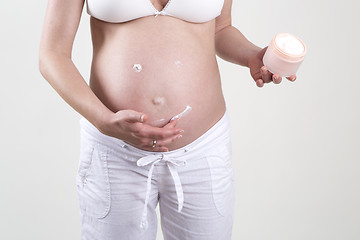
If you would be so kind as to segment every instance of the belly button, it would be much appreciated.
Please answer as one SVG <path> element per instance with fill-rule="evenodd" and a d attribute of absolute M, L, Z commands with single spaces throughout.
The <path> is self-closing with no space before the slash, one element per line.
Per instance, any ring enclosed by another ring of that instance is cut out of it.
<path fill-rule="evenodd" d="M 152 101 L 154 105 L 162 105 L 166 102 L 165 101 L 164 97 L 155 97 Z"/>

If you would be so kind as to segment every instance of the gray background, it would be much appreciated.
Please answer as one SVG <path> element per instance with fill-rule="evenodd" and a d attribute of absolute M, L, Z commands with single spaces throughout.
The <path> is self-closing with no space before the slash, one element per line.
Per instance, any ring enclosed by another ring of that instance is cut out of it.
<path fill-rule="evenodd" d="M 308 46 L 308 54 L 298 73 L 298 80 L 294 83 L 284 80 L 280 85 L 266 84 L 262 89 L 257 88 L 250 76 L 248 69 L 219 59 L 223 88 L 231 120 L 233 145 L 233 163 L 236 185 L 236 203 L 233 239 L 260 240 L 301 240 L 305 239 L 344 240 L 360 239 L 360 153 L 359 62 L 360 44 L 358 4 L 355 0 L 331 1 L 319 0 L 315 1 L 305 0 L 233 1 L 233 24 L 258 46 L 265 47 L 277 32 L 290 32 L 302 38 Z M 67 105 L 41 76 L 38 70 L 38 47 L 47 1 L 0 0 L 0 57 L 1 80 L 0 95 L 0 145 L 1 149 L 0 174 L 0 239 L 25 239 L 47 240 L 80 239 L 80 228 L 75 181 L 79 151 L 79 123 L 80 115 Z M 89 18 L 85 10 L 74 45 L 73 60 L 85 79 L 89 77 L 91 58 L 91 45 L 89 25 Z M 157 239 L 162 239 L 160 228 Z"/>

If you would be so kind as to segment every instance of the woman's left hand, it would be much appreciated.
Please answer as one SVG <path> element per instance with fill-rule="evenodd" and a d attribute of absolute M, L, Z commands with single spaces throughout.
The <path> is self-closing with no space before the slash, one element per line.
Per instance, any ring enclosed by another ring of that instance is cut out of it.
<path fill-rule="evenodd" d="M 257 86 L 259 87 L 263 87 L 264 83 L 268 83 L 273 82 L 277 84 L 281 83 L 282 79 L 282 77 L 278 74 L 277 73 L 273 74 L 269 71 L 268 70 L 266 66 L 265 67 L 262 60 L 267 48 L 268 47 L 265 47 L 249 59 L 249 64 L 250 73 L 252 77 L 255 81 Z M 290 77 L 286 77 L 288 80 L 292 82 L 296 80 L 296 75 L 291 75 Z"/>

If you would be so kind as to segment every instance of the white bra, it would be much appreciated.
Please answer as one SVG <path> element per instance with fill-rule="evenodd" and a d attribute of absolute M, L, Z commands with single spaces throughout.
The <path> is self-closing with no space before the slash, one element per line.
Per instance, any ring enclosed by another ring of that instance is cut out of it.
<path fill-rule="evenodd" d="M 169 0 L 165 6 L 161 11 L 158 11 L 151 2 L 151 0 L 86 0 L 88 14 L 98 19 L 108 22 L 117 23 L 124 22 L 143 17 L 154 15 L 156 16 L 161 15 L 170 16 L 191 22 L 198 23 L 210 21 L 220 15 L 225 0 Z"/>

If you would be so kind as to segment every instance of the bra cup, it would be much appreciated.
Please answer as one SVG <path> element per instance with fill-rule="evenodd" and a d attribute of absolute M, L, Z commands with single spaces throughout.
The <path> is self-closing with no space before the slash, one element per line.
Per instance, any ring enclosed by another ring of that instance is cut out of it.
<path fill-rule="evenodd" d="M 169 0 L 171 2 L 165 11 L 171 16 L 187 21 L 196 23 L 200 23 L 209 21 L 215 18 L 221 14 L 221 11 L 224 4 L 224 0 Z"/>
<path fill-rule="evenodd" d="M 151 4 L 150 0 L 86 0 L 87 6 L 87 13 L 92 16 L 98 19 L 108 22 L 116 23 L 129 21 L 138 18 L 146 16 L 153 15 L 154 12 L 149 4 Z"/>
<path fill-rule="evenodd" d="M 155 9 L 150 0 L 86 0 L 87 9 L 87 13 L 96 18 L 107 22 L 116 23 L 124 22 L 147 16 L 155 15 Z M 220 15 L 225 0 L 168 0 L 169 2 L 164 10 L 165 14 L 177 18 L 190 22 L 198 23 L 210 21 Z"/>

